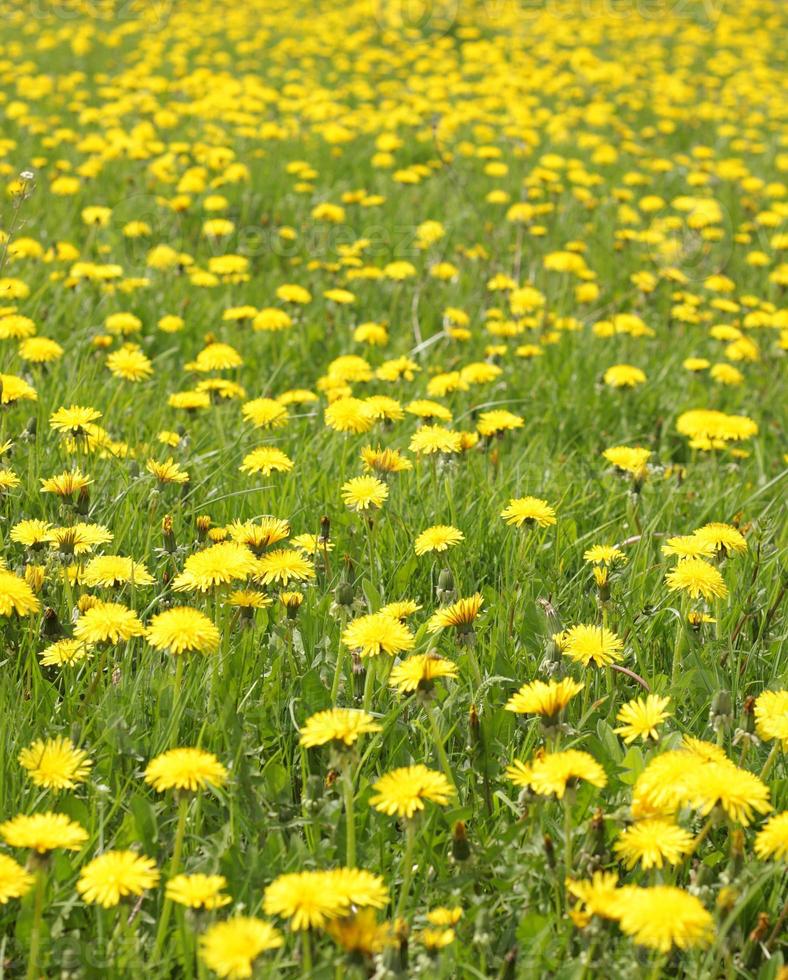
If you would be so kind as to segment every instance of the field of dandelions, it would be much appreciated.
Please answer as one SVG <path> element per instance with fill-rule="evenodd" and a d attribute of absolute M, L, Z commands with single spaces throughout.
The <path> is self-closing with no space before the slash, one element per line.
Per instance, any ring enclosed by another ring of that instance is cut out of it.
<path fill-rule="evenodd" d="M 788 861 L 785 362 L 788 349 L 788 130 L 785 110 L 787 10 L 780 0 L 612 2 L 605 0 L 349 0 L 126 0 L 7 1 L 0 26 L 0 645 L 0 978 L 326 978 L 787 980 Z"/>

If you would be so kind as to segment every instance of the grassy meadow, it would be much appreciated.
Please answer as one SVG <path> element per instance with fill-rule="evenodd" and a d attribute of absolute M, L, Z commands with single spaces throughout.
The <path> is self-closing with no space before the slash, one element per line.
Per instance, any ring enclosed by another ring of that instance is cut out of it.
<path fill-rule="evenodd" d="M 466 0 L 248 0 L 54 0 L 7 2 L 0 27 L 0 647 L 0 978 L 111 978 L 664 978 L 787 979 L 785 862 L 788 858 L 785 359 L 788 348 L 788 168 L 786 10 L 779 0 L 648 2 Z"/>

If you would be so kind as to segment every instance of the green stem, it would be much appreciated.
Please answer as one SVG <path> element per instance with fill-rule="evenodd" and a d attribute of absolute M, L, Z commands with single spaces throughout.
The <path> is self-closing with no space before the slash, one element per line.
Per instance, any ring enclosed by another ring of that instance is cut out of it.
<path fill-rule="evenodd" d="M 176 875 L 179 869 L 185 833 L 187 815 L 189 802 L 189 797 L 185 794 L 181 794 L 178 801 L 178 819 L 172 857 L 168 877 L 172 878 Z M 154 964 L 157 964 L 163 945 L 172 908 L 172 902 L 169 898 L 165 898 L 157 932 L 153 956 Z"/>
<path fill-rule="evenodd" d="M 763 782 L 770 771 L 773 764 L 777 757 L 780 745 L 780 741 L 775 739 L 771 749 L 762 769 L 759 777 Z"/>
<path fill-rule="evenodd" d="M 708 816 L 699 834 L 695 839 L 690 850 L 687 853 L 687 859 L 695 853 L 706 838 L 712 828 L 714 820 L 714 810 Z"/>
<path fill-rule="evenodd" d="M 309 928 L 302 931 L 301 938 L 302 964 L 302 976 L 307 978 L 312 975 L 313 967 L 311 941 L 311 936 Z"/>
<path fill-rule="evenodd" d="M 434 706 L 429 700 L 425 700 L 423 704 L 425 713 L 430 727 L 435 747 L 441 766 L 446 777 L 454 791 L 455 795 L 458 795 L 457 788 L 449 761 L 445 749 L 439 726 L 435 714 Z"/>
<path fill-rule="evenodd" d="M 184 667 L 184 655 L 176 655 L 175 675 L 174 673 L 172 696 L 172 725 L 169 739 L 170 747 L 177 747 L 180 718 L 180 705 Z"/>
<path fill-rule="evenodd" d="M 403 857 L 403 869 L 401 886 L 395 914 L 395 918 L 401 917 L 404 911 L 412 878 L 413 860 L 413 855 L 415 847 L 416 833 L 416 827 L 413 819 L 407 819 L 406 824 L 406 845 Z"/>
<path fill-rule="evenodd" d="M 367 663 L 363 697 L 363 710 L 369 712 L 372 701 L 372 695 L 376 662 L 375 658 L 367 658 Z"/>
<path fill-rule="evenodd" d="M 676 637 L 674 645 L 671 676 L 671 684 L 675 685 L 679 676 L 681 664 L 681 656 L 683 645 L 687 616 L 686 605 L 684 601 L 679 602 L 679 609 L 680 615 Z"/>
<path fill-rule="evenodd" d="M 335 668 L 330 697 L 332 706 L 336 706 L 337 697 L 338 695 L 341 676 L 345 661 L 345 648 L 340 637 L 337 653 Z M 340 621 L 340 633 L 341 635 L 344 618 Z"/>
<path fill-rule="evenodd" d="M 356 841 L 355 828 L 354 789 L 350 764 L 344 765 L 343 780 L 344 803 L 346 822 L 346 866 L 353 869 L 356 864 Z"/>
<path fill-rule="evenodd" d="M 565 866 L 565 876 L 570 877 L 572 872 L 573 850 L 572 800 L 565 794 L 564 803 L 564 822 Z"/>
<path fill-rule="evenodd" d="M 28 980 L 37 980 L 39 973 L 38 965 L 41 941 L 41 930 L 46 880 L 45 868 L 40 865 L 36 872 L 33 919 L 30 937 L 30 943 L 26 976 Z"/>

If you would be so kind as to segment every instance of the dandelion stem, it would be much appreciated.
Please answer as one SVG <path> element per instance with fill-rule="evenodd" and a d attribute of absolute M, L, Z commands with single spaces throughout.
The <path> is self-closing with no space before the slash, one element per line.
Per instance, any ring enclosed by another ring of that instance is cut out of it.
<path fill-rule="evenodd" d="M 27 980 L 37 980 L 39 973 L 38 965 L 41 941 L 41 930 L 46 880 L 45 866 L 40 865 L 36 872 L 33 918 L 30 939 L 27 970 L 26 976 Z"/>
<path fill-rule="evenodd" d="M 695 853 L 706 838 L 712 828 L 714 820 L 714 812 L 712 811 L 708 816 L 699 834 L 695 839 L 690 849 L 687 853 L 688 858 L 692 856 Z"/>
<path fill-rule="evenodd" d="M 765 780 L 771 769 L 776 759 L 779 750 L 780 742 L 779 740 L 775 740 L 764 764 L 759 777 L 761 780 Z"/>
<path fill-rule="evenodd" d="M 413 867 L 413 854 L 415 846 L 416 834 L 416 825 L 412 819 L 406 819 L 406 842 L 405 851 L 403 857 L 403 869 L 401 886 L 395 914 L 395 918 L 400 917 L 404 911 L 411 883 Z"/>
<path fill-rule="evenodd" d="M 302 976 L 309 977 L 312 973 L 313 967 L 311 941 L 311 934 L 309 929 L 302 930 L 301 939 L 302 967 Z"/>
<path fill-rule="evenodd" d="M 571 875 L 573 856 L 572 801 L 568 794 L 564 799 L 564 822 L 565 866 L 565 874 L 567 877 Z"/>
<path fill-rule="evenodd" d="M 180 703 L 182 687 L 184 666 L 184 656 L 181 654 L 176 656 L 175 672 L 173 682 L 172 705 L 172 724 L 169 741 L 171 747 L 177 746 L 180 718 Z"/>
<path fill-rule="evenodd" d="M 178 802 L 178 819 L 173 849 L 173 853 L 169 871 L 169 879 L 177 874 L 180 864 L 181 856 L 185 834 L 189 797 L 185 793 L 180 795 Z M 169 898 L 165 898 L 155 942 L 153 958 L 157 964 L 161 952 L 172 908 L 172 902 Z"/>
<path fill-rule="evenodd" d="M 350 764 L 345 764 L 343 774 L 343 781 L 344 803 L 346 822 L 346 866 L 353 869 L 356 865 L 356 840 L 355 829 L 354 788 Z"/>
<path fill-rule="evenodd" d="M 434 706 L 430 701 L 425 700 L 423 706 L 431 731 L 437 755 L 442 769 L 447 779 L 453 788 L 455 795 L 458 795 L 457 788 L 447 754 L 445 748 L 440 730 L 435 714 Z"/>
<path fill-rule="evenodd" d="M 372 694 L 376 660 L 368 658 L 364 687 L 363 698 L 363 710 L 369 712 L 372 701 Z"/>

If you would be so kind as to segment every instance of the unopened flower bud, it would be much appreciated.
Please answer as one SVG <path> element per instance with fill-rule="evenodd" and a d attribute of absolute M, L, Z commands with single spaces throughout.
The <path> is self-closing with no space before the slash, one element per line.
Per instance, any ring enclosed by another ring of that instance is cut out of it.
<path fill-rule="evenodd" d="M 83 487 L 78 491 L 75 507 L 76 511 L 81 515 L 85 516 L 88 513 L 90 504 L 90 495 L 88 487 Z"/>
<path fill-rule="evenodd" d="M 442 569 L 439 575 L 436 591 L 438 599 L 442 604 L 450 603 L 456 595 L 454 578 L 450 569 L 447 567 Z"/>
<path fill-rule="evenodd" d="M 471 851 L 469 842 L 467 837 L 465 824 L 461 821 L 457 821 L 454 825 L 452 835 L 452 855 L 454 859 L 461 862 L 465 861 L 470 857 Z"/>
<path fill-rule="evenodd" d="M 26 565 L 24 574 L 25 580 L 33 591 L 39 592 L 43 586 L 45 580 L 46 568 L 42 565 L 32 565 Z"/>
<path fill-rule="evenodd" d="M 354 599 L 354 591 L 352 585 L 346 581 L 341 581 L 335 590 L 334 595 L 335 601 L 339 606 L 350 607 Z"/>
<path fill-rule="evenodd" d="M 730 727 L 732 720 L 732 702 L 730 693 L 725 690 L 720 690 L 714 697 L 710 708 L 709 721 L 715 732 L 719 732 Z"/>
<path fill-rule="evenodd" d="M 555 846 L 552 837 L 548 834 L 544 834 L 543 839 L 543 845 L 548 866 L 552 869 L 556 868 Z"/>
<path fill-rule="evenodd" d="M 748 696 L 743 703 L 742 712 L 742 718 L 741 727 L 746 733 L 751 734 L 755 731 L 755 708 L 756 698 L 753 696 Z"/>
<path fill-rule="evenodd" d="M 201 515 L 196 518 L 196 526 L 199 540 L 203 541 L 212 527 L 212 519 L 207 515 Z"/>
<path fill-rule="evenodd" d="M 44 612 L 41 628 L 42 637 L 49 638 L 54 638 L 62 635 L 62 628 L 57 615 L 54 609 L 47 607 Z"/>
<path fill-rule="evenodd" d="M 598 596 L 601 603 L 605 603 L 609 601 L 611 593 L 608 568 L 602 565 L 596 565 L 593 570 L 594 577 L 596 584 Z"/>
<path fill-rule="evenodd" d="M 173 528 L 173 520 L 171 515 L 167 514 L 162 520 L 162 530 L 164 549 L 172 554 L 176 549 L 176 543 Z"/>
<path fill-rule="evenodd" d="M 320 544 L 327 544 L 330 537 L 330 517 L 323 515 L 320 520 L 320 530 L 318 539 Z"/>

